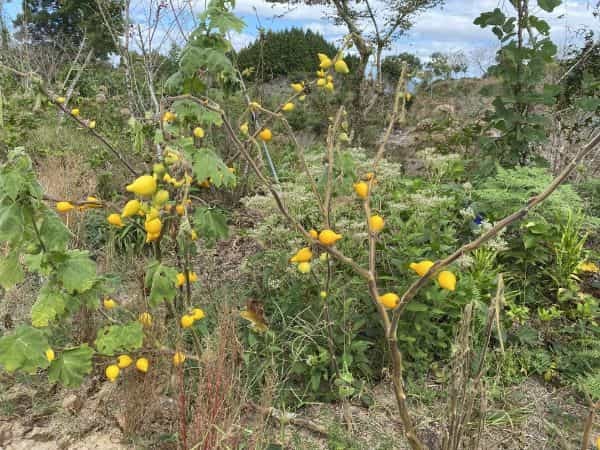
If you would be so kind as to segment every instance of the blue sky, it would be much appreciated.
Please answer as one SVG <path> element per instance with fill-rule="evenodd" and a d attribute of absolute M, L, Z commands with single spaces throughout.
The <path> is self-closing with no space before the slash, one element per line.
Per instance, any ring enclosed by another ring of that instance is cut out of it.
<path fill-rule="evenodd" d="M 487 11 L 497 7 L 507 10 L 511 9 L 507 0 L 446 0 L 444 5 L 428 11 L 417 17 L 413 28 L 386 52 L 390 54 L 406 51 L 413 53 L 425 59 L 434 51 L 463 51 L 468 55 L 479 55 L 480 60 L 494 53 L 497 42 L 489 29 L 483 29 L 473 24 L 473 20 L 483 11 Z M 255 40 L 259 24 L 264 28 L 276 30 L 293 27 L 310 28 L 323 34 L 326 39 L 339 42 L 346 32 L 344 27 L 334 25 L 326 16 L 330 9 L 323 6 L 289 5 L 268 3 L 264 0 L 237 0 L 235 12 L 244 19 L 247 25 L 243 32 L 232 36 L 234 47 L 239 48 Z M 536 6 L 532 7 L 532 12 L 541 16 L 550 22 L 552 29 L 552 35 L 559 48 L 564 48 L 566 43 L 579 40 L 575 32 L 583 26 L 592 27 L 600 32 L 600 21 L 592 17 L 592 11 L 598 0 L 563 0 L 563 4 L 550 14 L 543 12 Z M 5 14 L 12 17 L 17 13 L 21 2 L 16 0 L 5 5 Z M 384 3 L 380 0 L 372 0 L 375 8 L 382 12 Z M 193 0 L 199 10 L 203 8 L 204 0 Z M 138 0 L 143 4 L 151 0 Z M 537 2 L 532 0 L 533 6 Z"/>

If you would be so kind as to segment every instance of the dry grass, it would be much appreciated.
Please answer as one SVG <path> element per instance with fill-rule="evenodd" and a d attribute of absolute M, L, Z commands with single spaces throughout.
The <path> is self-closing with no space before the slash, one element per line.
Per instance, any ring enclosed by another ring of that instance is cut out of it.
<path fill-rule="evenodd" d="M 241 347 L 237 337 L 235 316 L 230 309 L 224 307 L 219 311 L 218 324 L 210 339 L 206 341 L 200 356 L 200 366 L 198 370 L 198 378 L 197 393 L 193 401 L 191 418 L 188 431 L 189 444 L 195 448 L 202 449 L 237 448 L 241 440 L 239 425 L 246 394 L 241 377 Z"/>

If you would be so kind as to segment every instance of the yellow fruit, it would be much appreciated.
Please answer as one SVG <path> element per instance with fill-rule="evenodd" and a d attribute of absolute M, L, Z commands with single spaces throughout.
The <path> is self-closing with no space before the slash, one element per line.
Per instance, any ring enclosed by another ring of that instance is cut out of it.
<path fill-rule="evenodd" d="M 425 260 L 418 263 L 411 263 L 409 267 L 414 271 L 420 276 L 423 277 L 429 270 L 434 264 L 433 262 L 428 260 Z"/>
<path fill-rule="evenodd" d="M 48 348 L 45 352 L 46 357 L 49 362 L 52 362 L 55 358 L 55 353 L 52 348 Z"/>
<path fill-rule="evenodd" d="M 269 128 L 265 128 L 258 134 L 259 138 L 265 142 L 269 142 L 272 138 L 272 133 Z"/>
<path fill-rule="evenodd" d="M 56 102 L 59 104 L 64 104 L 66 102 L 66 98 L 61 96 L 56 98 Z"/>
<path fill-rule="evenodd" d="M 88 196 L 85 201 L 88 202 L 85 206 L 88 208 L 94 209 L 98 208 L 102 208 L 102 204 L 100 200 L 96 197 L 92 196 Z"/>
<path fill-rule="evenodd" d="M 319 67 L 322 69 L 326 70 L 330 68 L 333 64 L 332 60 L 326 55 L 322 53 L 318 53 L 318 57 L 320 61 Z"/>
<path fill-rule="evenodd" d="M 155 218 L 148 221 L 146 221 L 144 227 L 145 227 L 145 231 L 150 234 L 160 234 L 160 233 L 162 229 L 162 223 L 160 219 L 159 218 Z"/>
<path fill-rule="evenodd" d="M 138 358 L 136 362 L 136 369 L 140 371 L 141 372 L 145 373 L 147 372 L 149 367 L 149 363 L 148 359 L 144 358 Z"/>
<path fill-rule="evenodd" d="M 131 217 L 137 215 L 140 210 L 141 206 L 141 203 L 136 199 L 128 201 L 123 209 L 121 216 L 125 218 Z"/>
<path fill-rule="evenodd" d="M 117 365 L 120 369 L 124 369 L 130 366 L 133 362 L 132 358 L 128 355 L 125 354 L 123 355 L 118 356 L 117 361 Z"/>
<path fill-rule="evenodd" d="M 143 196 L 149 196 L 153 195 L 156 191 L 157 187 L 157 183 L 152 175 L 143 175 L 138 178 L 131 184 L 126 187 L 128 192 L 132 192 L 138 195 Z"/>
<path fill-rule="evenodd" d="M 293 110 L 294 110 L 295 106 L 292 102 L 287 102 L 289 103 L 284 104 L 282 108 L 283 111 L 285 112 L 289 112 Z"/>
<path fill-rule="evenodd" d="M 308 232 L 313 239 L 317 239 L 318 237 L 318 232 L 314 229 L 310 229 L 309 232 Z"/>
<path fill-rule="evenodd" d="M 387 293 L 378 297 L 378 302 L 388 309 L 392 309 L 396 307 L 400 299 L 398 295 L 394 293 Z"/>
<path fill-rule="evenodd" d="M 342 235 L 338 234 L 333 231 L 329 229 L 325 229 L 319 233 L 319 238 L 318 236 L 319 241 L 322 245 L 329 246 L 333 245 L 339 240 L 342 238 Z"/>
<path fill-rule="evenodd" d="M 164 164 L 160 163 L 155 163 L 153 166 L 153 173 L 159 175 L 161 175 L 165 173 L 165 168 Z"/>
<path fill-rule="evenodd" d="M 157 206 L 161 206 L 166 203 L 169 199 L 169 192 L 166 190 L 161 190 L 157 191 L 154 197 L 154 202 Z"/>
<path fill-rule="evenodd" d="M 369 190 L 369 187 L 367 183 L 363 181 L 359 181 L 361 182 L 354 183 L 353 187 L 355 192 L 359 198 L 363 199 L 367 198 Z"/>
<path fill-rule="evenodd" d="M 103 305 L 105 309 L 109 310 L 113 309 L 117 306 L 117 302 L 114 300 L 110 298 L 107 298 L 103 300 Z"/>
<path fill-rule="evenodd" d="M 234 174 L 235 174 L 236 170 L 234 167 L 228 167 L 227 169 L 229 173 Z"/>
<path fill-rule="evenodd" d="M 369 218 L 369 227 L 370 231 L 374 233 L 378 233 L 382 231 L 384 227 L 384 220 L 381 216 L 377 215 L 374 215 Z"/>
<path fill-rule="evenodd" d="M 195 272 L 189 271 L 188 274 L 188 278 L 191 284 L 197 282 L 198 278 L 197 274 Z"/>
<path fill-rule="evenodd" d="M 304 274 L 306 274 L 310 272 L 311 270 L 311 264 L 308 262 L 302 262 L 298 264 L 298 271 Z"/>
<path fill-rule="evenodd" d="M 194 308 L 193 310 L 192 308 L 191 314 L 195 321 L 196 320 L 200 320 L 204 318 L 205 316 L 205 314 L 203 310 L 199 308 Z"/>
<path fill-rule="evenodd" d="M 203 138 L 205 135 L 204 129 L 200 127 L 196 127 L 193 131 L 193 135 L 197 138 Z"/>
<path fill-rule="evenodd" d="M 208 179 L 198 183 L 199 186 L 205 188 L 210 188 L 211 183 L 210 179 Z"/>
<path fill-rule="evenodd" d="M 346 74 L 350 72 L 348 67 L 346 63 L 343 59 L 339 59 L 335 62 L 334 66 L 334 70 L 339 73 Z"/>
<path fill-rule="evenodd" d="M 71 115 L 75 117 L 79 117 L 80 115 L 80 110 L 77 108 L 73 108 L 71 111 Z"/>
<path fill-rule="evenodd" d="M 149 207 L 151 208 L 146 212 L 145 217 L 146 215 L 146 222 L 149 222 L 159 218 L 160 216 L 160 212 L 157 208 L 153 207 Z"/>
<path fill-rule="evenodd" d="M 147 312 L 146 312 L 139 314 L 139 322 L 143 325 L 147 327 L 150 327 L 152 324 L 152 319 L 153 321 L 151 314 Z"/>
<path fill-rule="evenodd" d="M 303 91 L 304 89 L 304 84 L 302 83 L 292 83 L 291 86 L 295 93 L 299 93 Z"/>
<path fill-rule="evenodd" d="M 113 382 L 118 378 L 120 371 L 119 367 L 116 365 L 108 365 L 105 370 L 105 374 L 107 378 L 109 381 Z"/>
<path fill-rule="evenodd" d="M 192 241 L 196 241 L 198 238 L 197 232 L 194 230 L 192 230 L 190 234 L 190 238 Z"/>
<path fill-rule="evenodd" d="M 324 78 L 325 76 L 325 71 L 321 70 L 319 70 L 316 72 L 316 76 L 319 78 Z"/>
<path fill-rule="evenodd" d="M 249 131 L 249 127 L 248 122 L 246 122 L 241 125 L 240 126 L 240 130 L 242 134 L 247 135 Z"/>
<path fill-rule="evenodd" d="M 193 326 L 195 320 L 193 316 L 191 315 L 185 314 L 187 315 L 183 315 L 180 320 L 181 326 L 183 328 L 189 328 L 192 326 Z"/>
<path fill-rule="evenodd" d="M 327 83 L 326 79 L 322 78 L 320 78 L 319 80 L 318 78 L 316 85 L 319 87 L 324 87 Z"/>
<path fill-rule="evenodd" d="M 96 127 L 96 121 L 94 120 L 92 120 L 88 122 L 88 127 L 91 129 L 95 129 Z"/>
<path fill-rule="evenodd" d="M 176 286 L 179 287 L 183 286 L 186 282 L 186 279 L 185 274 L 181 273 L 178 273 L 176 277 Z"/>
<path fill-rule="evenodd" d="M 122 227 L 123 225 L 120 214 L 114 213 L 112 214 L 111 214 L 107 217 L 107 221 L 112 225 L 118 227 Z"/>
<path fill-rule="evenodd" d="M 61 213 L 64 213 L 70 211 L 74 209 L 74 205 L 69 202 L 63 201 L 56 203 L 56 210 Z"/>
<path fill-rule="evenodd" d="M 324 299 L 327 297 L 327 292 L 325 291 L 320 291 L 320 296 L 323 300 Z"/>
<path fill-rule="evenodd" d="M 290 262 L 296 263 L 309 262 L 312 258 L 313 254 L 310 248 L 309 247 L 305 247 L 301 249 L 294 255 L 294 256 L 290 258 Z"/>
<path fill-rule="evenodd" d="M 298 100 L 303 102 L 304 100 L 305 102 L 306 96 L 307 95 L 302 95 L 298 97 Z"/>
<path fill-rule="evenodd" d="M 179 366 L 184 363 L 184 362 L 186 358 L 184 353 L 180 352 L 176 352 L 173 356 L 173 365 L 175 366 Z"/>
<path fill-rule="evenodd" d="M 334 86 L 333 82 L 327 82 L 325 86 L 325 90 L 326 89 L 331 92 L 335 91 L 334 90 Z"/>
<path fill-rule="evenodd" d="M 170 111 L 166 111 L 163 116 L 163 121 L 168 122 L 172 122 L 176 120 L 176 115 Z"/>
<path fill-rule="evenodd" d="M 376 175 L 372 172 L 367 172 L 363 177 L 363 178 L 365 181 L 369 181 L 374 180 L 375 176 Z"/>
<path fill-rule="evenodd" d="M 185 208 L 184 205 L 180 204 L 177 204 L 175 208 L 176 212 L 179 216 L 183 216 L 185 212 Z"/>
<path fill-rule="evenodd" d="M 438 276 L 438 282 L 441 288 L 451 291 L 455 291 L 456 287 L 456 281 L 457 283 L 456 277 L 452 272 L 448 271 L 441 271 Z"/>
<path fill-rule="evenodd" d="M 329 82 L 333 82 L 334 79 L 333 76 L 329 75 L 326 78 L 326 80 Z"/>
<path fill-rule="evenodd" d="M 319 259 L 322 262 L 326 262 L 329 258 L 329 254 L 326 252 L 324 252 L 320 254 Z"/>
<path fill-rule="evenodd" d="M 256 102 L 250 102 L 249 105 L 250 110 L 255 111 L 257 111 L 261 109 L 261 107 L 260 103 Z"/>
<path fill-rule="evenodd" d="M 145 242 L 148 243 L 158 240 L 160 237 L 160 233 L 147 233 Z"/>
<path fill-rule="evenodd" d="M 407 92 L 405 95 L 405 98 L 407 102 L 411 100 L 412 96 L 411 94 Z"/>

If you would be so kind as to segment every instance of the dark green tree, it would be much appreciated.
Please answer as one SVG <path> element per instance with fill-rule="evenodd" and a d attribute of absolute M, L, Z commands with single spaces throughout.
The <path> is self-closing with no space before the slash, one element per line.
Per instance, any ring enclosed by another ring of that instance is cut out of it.
<path fill-rule="evenodd" d="M 253 76 L 260 79 L 269 80 L 279 76 L 292 76 L 317 71 L 319 62 L 316 53 L 326 53 L 332 58 L 337 51 L 336 47 L 325 40 L 323 36 L 310 30 L 304 30 L 297 28 L 287 30 L 262 32 L 256 41 L 240 51 L 238 55 L 238 64 L 241 71 L 252 69 Z"/>
<path fill-rule="evenodd" d="M 409 75 L 414 76 L 422 68 L 422 64 L 419 58 L 415 55 L 405 52 L 397 55 L 384 57 L 382 64 L 382 70 L 384 78 L 391 83 L 397 82 L 401 74 L 403 63 L 406 61 Z"/>
<path fill-rule="evenodd" d="M 57 39 L 63 39 L 66 43 L 78 48 L 85 36 L 87 48 L 93 49 L 95 57 L 102 59 L 107 59 L 108 55 L 116 50 L 113 38 L 106 28 L 104 19 L 98 9 L 96 0 L 22 0 L 22 11 L 13 22 L 17 28 L 17 36 L 36 45 L 43 45 Z M 107 20 L 111 23 L 111 27 L 118 32 L 123 33 L 122 23 L 123 0 L 103 0 Z"/>

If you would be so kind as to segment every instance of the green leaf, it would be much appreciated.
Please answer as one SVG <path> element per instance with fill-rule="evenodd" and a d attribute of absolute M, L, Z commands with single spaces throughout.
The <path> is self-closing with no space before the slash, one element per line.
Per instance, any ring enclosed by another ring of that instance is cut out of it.
<path fill-rule="evenodd" d="M 232 76 L 235 72 L 231 62 L 225 53 L 211 48 L 201 48 L 190 46 L 183 51 L 180 63 L 181 71 L 185 77 L 192 77 L 201 69 L 206 70 L 212 74 L 218 74 L 220 73 Z"/>
<path fill-rule="evenodd" d="M 50 212 L 45 217 L 40 227 L 40 234 L 47 250 L 64 251 L 67 249 L 67 245 L 71 238 L 71 234 L 68 229 L 54 212 Z"/>
<path fill-rule="evenodd" d="M 61 355 L 50 364 L 48 374 L 50 382 L 58 382 L 67 387 L 77 387 L 81 384 L 85 375 L 89 374 L 92 370 L 92 358 L 95 352 L 86 344 L 79 347 L 63 351 Z"/>
<path fill-rule="evenodd" d="M 198 149 L 186 149 L 187 156 L 192 162 L 192 169 L 195 176 L 198 180 L 203 181 L 210 178 L 212 184 L 218 187 L 224 185 L 229 186 L 235 182 L 235 176 L 229 172 L 227 167 L 220 157 L 213 151 L 207 148 L 202 148 Z"/>
<path fill-rule="evenodd" d="M 406 306 L 406 311 L 417 312 L 424 312 L 428 310 L 429 308 L 427 305 L 413 301 Z"/>
<path fill-rule="evenodd" d="M 202 207 L 198 207 L 194 214 L 194 228 L 197 230 L 199 235 L 206 239 L 209 244 L 221 239 L 227 239 L 229 231 L 227 224 L 227 217 L 220 211 L 214 208 Z"/>
<path fill-rule="evenodd" d="M 118 352 L 123 352 L 132 351 L 138 349 L 142 346 L 144 337 L 142 324 L 136 320 L 125 325 L 113 325 L 104 327 L 98 330 L 97 338 L 94 343 L 99 353 L 106 355 L 113 355 Z"/>
<path fill-rule="evenodd" d="M 19 254 L 15 251 L 11 251 L 7 256 L 0 260 L 0 286 L 5 289 L 9 289 L 18 283 L 22 282 L 24 278 L 24 273 L 19 260 Z"/>
<path fill-rule="evenodd" d="M 558 6 L 562 3 L 561 0 L 538 0 L 538 6 L 547 12 L 551 12 Z"/>
<path fill-rule="evenodd" d="M 541 33 L 545 35 L 549 33 L 550 29 L 550 25 L 545 20 L 541 19 L 538 18 L 534 16 L 530 16 L 529 19 L 529 23 Z"/>
<path fill-rule="evenodd" d="M 61 281 L 63 286 L 69 293 L 84 292 L 92 287 L 96 279 L 96 264 L 89 257 L 89 253 L 85 251 L 72 250 L 64 254 L 68 257 L 56 268 L 56 276 Z"/>
<path fill-rule="evenodd" d="M 180 100 L 173 103 L 173 109 L 179 118 L 187 119 L 193 123 L 206 126 L 215 125 L 220 127 L 223 123 L 221 116 L 217 112 L 207 110 L 197 103 L 190 100 Z"/>
<path fill-rule="evenodd" d="M 63 314 L 65 310 L 67 299 L 64 294 L 52 288 L 53 286 L 45 285 L 40 291 L 35 303 L 32 307 L 31 314 L 32 325 L 37 328 L 47 326 L 59 316 Z"/>
<path fill-rule="evenodd" d="M 18 203 L 14 203 L 9 206 L 0 205 L 0 242 L 6 241 L 10 243 L 17 241 L 22 237 L 24 230 L 24 217 L 22 208 Z"/>
<path fill-rule="evenodd" d="M 44 368 L 48 367 L 49 363 L 45 355 L 45 353 L 49 346 L 48 342 L 42 331 L 29 326 L 20 326 L 11 334 L 0 337 L 0 363 L 8 373 L 17 370 L 22 370 L 28 373 L 34 372 L 37 368 Z"/>
<path fill-rule="evenodd" d="M 493 25 L 496 26 L 500 26 L 504 24 L 506 17 L 499 8 L 495 8 L 492 12 L 486 12 L 482 13 L 479 17 L 475 19 L 474 24 L 484 28 L 484 27 Z"/>
<path fill-rule="evenodd" d="M 146 273 L 145 282 L 146 288 L 150 289 L 150 294 L 148 300 L 151 306 L 155 307 L 165 301 L 172 301 L 175 297 L 177 292 L 176 283 L 177 270 L 173 268 L 155 262 L 150 264 Z"/>

